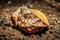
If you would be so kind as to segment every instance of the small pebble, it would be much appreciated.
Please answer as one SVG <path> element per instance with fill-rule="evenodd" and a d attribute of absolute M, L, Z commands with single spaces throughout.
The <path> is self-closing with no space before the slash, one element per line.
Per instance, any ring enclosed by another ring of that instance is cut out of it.
<path fill-rule="evenodd" d="M 11 4 L 11 1 L 8 1 L 8 4 Z"/>
<path fill-rule="evenodd" d="M 9 22 L 5 22 L 4 25 L 6 26 L 10 26 L 10 23 Z"/>

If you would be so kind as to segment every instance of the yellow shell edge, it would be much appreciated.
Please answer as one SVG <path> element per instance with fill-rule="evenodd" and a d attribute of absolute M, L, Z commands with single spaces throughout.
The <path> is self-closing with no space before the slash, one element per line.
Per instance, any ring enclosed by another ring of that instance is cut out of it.
<path fill-rule="evenodd" d="M 36 16 L 43 22 L 47 25 L 49 26 L 50 25 L 47 18 L 41 11 L 33 9 L 31 9 L 32 14 L 34 14 Z"/>

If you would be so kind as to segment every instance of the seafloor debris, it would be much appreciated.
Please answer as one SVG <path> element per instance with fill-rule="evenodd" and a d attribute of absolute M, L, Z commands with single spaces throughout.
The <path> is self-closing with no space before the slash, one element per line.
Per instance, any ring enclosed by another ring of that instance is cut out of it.
<path fill-rule="evenodd" d="M 33 9 L 38 9 L 41 10 L 42 12 L 44 12 L 45 15 L 47 15 L 47 17 L 49 19 L 50 25 L 51 28 L 49 28 L 49 30 L 46 31 L 44 34 L 43 31 L 45 31 L 45 30 L 42 31 L 42 33 L 40 32 L 38 33 L 39 32 L 30 35 L 30 34 L 26 34 L 26 35 L 24 35 L 26 32 L 22 33 L 21 31 L 17 30 L 16 29 L 12 28 L 12 25 L 11 26 L 6 26 L 6 23 L 5 22 L 6 22 L 4 18 L 5 18 L 5 14 L 7 14 L 7 16 L 10 18 L 11 13 L 13 13 L 18 7 L 21 6 L 22 4 L 25 4 L 26 6 L 27 2 L 26 1 L 23 1 L 23 0 L 21 1 L 21 0 L 15 0 L 13 2 L 11 1 L 11 4 L 7 4 L 6 0 L 4 0 L 5 2 L 1 2 L 2 0 L 0 0 L 0 40 L 60 40 L 60 11 L 59 11 L 59 4 L 60 4 L 58 0 L 56 2 L 54 2 L 55 0 L 53 0 L 51 1 L 51 0 L 50 1 L 48 0 L 44 2 L 44 0 L 42 1 L 39 0 L 39 1 L 37 0 L 38 2 L 36 3 L 34 1 L 30 3 L 29 3 L 29 6 L 30 4 L 33 5 Z M 9 8 L 9 10 L 6 10 L 7 9 Z M 7 21 L 10 22 L 11 20 Z M 49 1 L 48 3 L 47 1 Z M 7 25 L 9 24 L 7 23 Z M 5 10 L 3 11 L 3 10 Z M 54 15 L 56 15 L 54 16 Z M 41 35 L 41 34 L 43 34 Z M 23 2 L 22 1 L 23 1 Z M 42 9 L 42 10 L 41 9 Z M 10 11 L 9 10 L 10 10 Z M 46 14 L 45 13 L 46 13 Z M 5 24 L 5 25 L 4 25 Z"/>

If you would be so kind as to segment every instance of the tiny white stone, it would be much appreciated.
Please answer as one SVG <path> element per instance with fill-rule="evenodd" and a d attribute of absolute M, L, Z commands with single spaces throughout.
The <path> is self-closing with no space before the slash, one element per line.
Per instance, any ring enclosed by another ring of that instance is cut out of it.
<path fill-rule="evenodd" d="M 8 4 L 11 4 L 11 1 L 8 1 Z"/>

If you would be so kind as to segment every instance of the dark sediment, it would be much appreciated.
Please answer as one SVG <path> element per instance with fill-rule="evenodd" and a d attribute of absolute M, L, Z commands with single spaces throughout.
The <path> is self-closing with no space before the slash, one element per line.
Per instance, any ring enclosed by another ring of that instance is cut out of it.
<path fill-rule="evenodd" d="M 51 0 L 46 0 L 38 1 L 40 0 L 34 1 L 29 1 L 31 2 L 27 1 L 23 1 L 19 0 L 20 1 L 14 0 L 16 1 L 9 0 L 11 1 L 0 1 L 0 40 L 48 40 L 46 39 L 51 40 L 60 40 L 60 8 L 59 10 L 60 6 L 60 2 L 58 0 L 54 0 L 50 1 Z M 28 5 L 33 6 L 31 7 L 39 10 L 43 12 L 47 17 L 50 23 L 50 27 L 47 31 L 43 33 L 44 32 L 40 33 L 38 32 L 35 34 L 30 34 L 32 35 L 28 34 L 26 35 L 20 31 L 13 28 L 12 29 L 11 18 L 10 20 L 11 13 L 13 13 L 16 9 L 22 5 L 25 4 L 23 5 Z M 10 3 L 9 4 L 9 2 L 10 2 Z M 36 7 L 36 5 L 37 5 L 37 6 Z"/>

